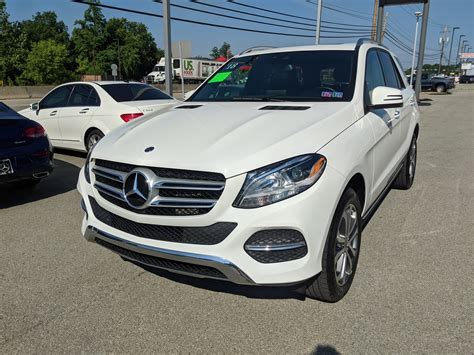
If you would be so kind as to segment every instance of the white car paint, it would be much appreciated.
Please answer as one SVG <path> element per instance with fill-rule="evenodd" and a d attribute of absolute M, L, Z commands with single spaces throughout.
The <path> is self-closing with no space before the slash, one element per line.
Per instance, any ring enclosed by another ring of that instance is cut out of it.
<path fill-rule="evenodd" d="M 82 233 L 90 240 L 89 230 L 97 229 L 112 237 L 109 242 L 120 241 L 146 254 L 153 248 L 183 254 L 192 254 L 188 262 L 198 262 L 199 257 L 205 256 L 233 264 L 255 284 L 284 284 L 305 280 L 321 272 L 323 250 L 335 209 L 349 181 L 358 173 L 364 178 L 365 196 L 361 196 L 364 214 L 385 188 L 407 154 L 415 129 L 419 124 L 419 112 L 412 88 L 407 83 L 402 70 L 398 68 L 405 87 L 402 91 L 403 109 L 388 108 L 384 111 L 367 110 L 364 104 L 365 63 L 368 50 L 381 47 L 371 43 L 364 43 L 359 46 L 355 44 L 294 47 L 265 50 L 242 55 L 301 51 L 336 50 L 359 50 L 354 97 L 348 102 L 184 102 L 203 106 L 187 110 L 176 107 L 157 117 L 150 117 L 135 121 L 112 132 L 97 145 L 91 155 L 91 168 L 95 160 L 100 159 L 142 166 L 204 171 L 222 173 L 226 179 L 224 191 L 214 208 L 206 214 L 193 216 L 144 215 L 132 212 L 104 199 L 94 186 L 94 174 L 90 173 L 92 183 L 87 183 L 83 168 L 77 185 L 87 212 L 82 223 Z M 327 158 L 327 165 L 320 179 L 309 189 L 288 199 L 259 208 L 243 209 L 232 206 L 245 180 L 247 172 L 288 158 L 316 152 Z M 101 222 L 93 215 L 89 197 L 93 197 L 102 208 L 116 215 L 134 222 L 170 226 L 208 226 L 217 222 L 237 222 L 237 227 L 225 240 L 215 245 L 204 245 L 177 243 L 142 238 L 119 230 Z M 243 247 L 248 238 L 257 231 L 276 228 L 295 229 L 303 234 L 308 246 L 308 254 L 299 259 L 285 262 L 265 264 L 256 261 L 246 253 Z M 301 111 L 263 111 L 258 109 L 268 105 L 303 105 L 311 108 Z M 151 153 L 143 151 L 150 146 L 156 147 Z"/>
<path fill-rule="evenodd" d="M 63 106 L 52 108 L 44 108 L 37 111 L 27 108 L 19 112 L 23 115 L 42 124 L 46 129 L 48 136 L 54 147 L 70 149 L 82 151 L 86 151 L 86 143 L 87 133 L 94 129 L 98 129 L 105 135 L 114 129 L 125 124 L 124 120 L 121 119 L 121 114 L 130 113 L 142 113 L 145 115 L 137 119 L 141 119 L 151 114 L 155 115 L 159 113 L 164 112 L 180 102 L 174 99 L 119 102 L 115 101 L 103 88 L 103 85 L 112 84 L 125 84 L 126 82 L 115 81 L 111 82 L 74 82 L 61 85 L 55 88 L 48 93 L 45 98 L 55 90 L 61 87 L 78 84 L 91 86 L 97 93 L 100 99 L 100 105 Z"/>

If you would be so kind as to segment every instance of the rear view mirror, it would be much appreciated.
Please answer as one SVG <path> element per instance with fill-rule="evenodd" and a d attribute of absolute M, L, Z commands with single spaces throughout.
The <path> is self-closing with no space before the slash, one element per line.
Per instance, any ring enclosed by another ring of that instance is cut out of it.
<path fill-rule="evenodd" d="M 395 88 L 380 86 L 374 89 L 371 94 L 371 104 L 368 106 L 373 109 L 388 108 L 395 108 L 403 106 L 403 96 L 401 90 Z"/>
<path fill-rule="evenodd" d="M 30 109 L 33 111 L 38 111 L 39 109 L 39 103 L 35 102 L 36 103 L 31 103 L 30 105 Z"/>

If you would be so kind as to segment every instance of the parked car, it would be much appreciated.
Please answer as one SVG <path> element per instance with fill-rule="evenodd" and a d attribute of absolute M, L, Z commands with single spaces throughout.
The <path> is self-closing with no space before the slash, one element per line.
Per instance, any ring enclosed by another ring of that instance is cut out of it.
<path fill-rule="evenodd" d="M 0 101 L 0 184 L 16 182 L 20 182 L 24 185 L 35 185 L 50 174 L 53 170 L 53 153 L 52 148 L 44 129 L 39 123 L 28 119 L 17 113 Z"/>
<path fill-rule="evenodd" d="M 250 285 L 270 285 L 304 283 L 307 296 L 330 302 L 339 301 L 350 288 L 358 264 L 362 230 L 390 188 L 409 189 L 414 182 L 419 128 L 419 111 L 413 90 L 404 79 L 402 69 L 391 52 L 373 42 L 361 40 L 356 44 L 308 46 L 255 51 L 236 56 L 205 82 L 182 104 L 161 115 L 159 119 L 148 117 L 119 128 L 108 135 L 91 150 L 79 177 L 78 186 L 85 213 L 81 227 L 85 238 L 135 262 L 180 273 Z"/>
<path fill-rule="evenodd" d="M 474 75 L 461 75 L 459 79 L 459 82 L 462 83 L 474 83 Z"/>
<path fill-rule="evenodd" d="M 422 73 L 421 88 L 423 90 L 428 90 L 435 91 L 439 93 L 447 92 L 449 89 L 453 89 L 455 87 L 454 78 L 445 76 L 439 76 L 428 74 Z M 413 79 L 413 85 L 415 85 L 416 80 L 417 76 L 415 75 Z"/>
<path fill-rule="evenodd" d="M 164 112 L 179 102 L 156 88 L 142 83 L 113 81 L 109 82 L 76 82 L 60 85 L 51 91 L 37 103 L 33 103 L 30 108 L 20 111 L 21 114 L 42 124 L 45 128 L 54 147 L 64 148 L 82 151 L 87 151 L 107 133 L 125 123 L 150 113 Z"/>

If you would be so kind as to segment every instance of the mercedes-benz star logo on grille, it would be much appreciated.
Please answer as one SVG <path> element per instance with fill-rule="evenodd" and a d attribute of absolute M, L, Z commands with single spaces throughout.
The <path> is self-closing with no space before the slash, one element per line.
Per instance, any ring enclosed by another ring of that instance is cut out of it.
<path fill-rule="evenodd" d="M 150 193 L 149 180 L 147 176 L 141 171 L 133 170 L 127 177 L 123 185 L 123 191 L 126 201 L 131 207 L 140 209 L 147 207 L 147 203 L 150 197 Z"/>
<path fill-rule="evenodd" d="M 0 162 L 0 172 L 3 173 L 7 173 L 10 169 L 10 165 L 5 162 Z"/>

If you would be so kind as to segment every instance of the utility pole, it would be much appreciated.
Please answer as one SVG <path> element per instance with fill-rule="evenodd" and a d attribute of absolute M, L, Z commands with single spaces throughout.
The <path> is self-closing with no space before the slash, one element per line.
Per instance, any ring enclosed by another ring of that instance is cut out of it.
<path fill-rule="evenodd" d="M 421 76 L 423 68 L 424 56 L 425 46 L 426 42 L 427 24 L 428 26 L 429 11 L 430 1 L 428 0 L 424 3 L 422 14 L 423 12 L 422 21 L 421 32 L 419 49 L 418 54 L 417 73 L 420 79 L 415 81 L 415 92 L 417 101 L 419 101 L 420 94 L 421 90 Z"/>
<path fill-rule="evenodd" d="M 377 14 L 378 10 L 379 0 L 374 0 L 374 8 L 372 22 L 372 34 L 371 39 L 374 40 L 376 39 L 376 32 L 377 18 Z"/>
<path fill-rule="evenodd" d="M 162 0 L 162 6 L 164 33 L 164 40 L 165 62 L 165 90 L 168 95 L 172 96 L 173 93 L 172 86 L 173 77 L 172 72 L 172 65 L 171 42 L 171 36 L 170 13 L 170 0 Z"/>
<path fill-rule="evenodd" d="M 388 17 L 389 13 L 386 13 L 384 16 L 382 30 L 380 43 L 382 43 L 384 38 L 385 33 L 388 21 Z"/>
<path fill-rule="evenodd" d="M 460 27 L 453 27 L 451 41 L 450 49 L 448 59 L 448 68 L 450 64 L 452 50 L 454 38 L 454 36 L 456 29 L 460 29 Z"/>
<path fill-rule="evenodd" d="M 384 6 L 379 6 L 378 9 L 377 20 L 376 37 L 376 41 L 378 44 L 382 44 L 382 33 L 383 29 L 384 13 Z"/>
<path fill-rule="evenodd" d="M 456 54 L 456 65 L 457 63 L 458 57 L 460 60 L 460 51 L 461 47 L 460 46 L 461 42 L 461 38 L 466 36 L 464 35 L 460 35 L 459 38 L 458 42 L 458 46 Z"/>
<path fill-rule="evenodd" d="M 413 86 L 413 78 L 415 62 L 416 52 L 416 47 L 418 34 L 418 30 L 419 18 L 423 15 L 422 12 L 417 11 L 416 13 L 415 11 L 416 21 L 415 33 L 414 42 L 413 53 L 412 58 L 412 62 L 410 78 L 410 86 Z"/>
<path fill-rule="evenodd" d="M 320 43 L 320 31 L 321 25 L 322 7 L 322 1 L 324 0 L 318 0 L 317 13 L 316 33 L 316 44 L 319 45 Z"/>
<path fill-rule="evenodd" d="M 440 56 L 440 61 L 439 65 L 438 74 L 442 73 L 441 72 L 442 62 L 444 54 L 444 47 L 445 43 L 449 41 L 449 37 L 447 37 L 448 28 L 446 26 L 443 31 L 440 38 L 441 51 Z"/>

